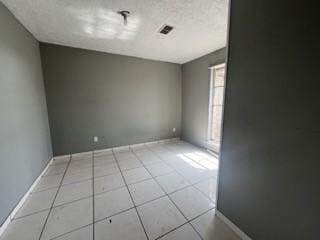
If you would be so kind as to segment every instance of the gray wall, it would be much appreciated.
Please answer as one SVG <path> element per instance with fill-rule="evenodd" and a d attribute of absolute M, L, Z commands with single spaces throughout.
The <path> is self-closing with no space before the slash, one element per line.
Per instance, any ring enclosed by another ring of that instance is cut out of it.
<path fill-rule="evenodd" d="M 0 2 L 0 116 L 0 222 L 0 226 L 5 219 L 43 169 L 48 161 L 52 156 L 46 104 L 42 75 L 40 56 L 38 43 L 29 32 L 26 31 L 23 27 Z"/>
<path fill-rule="evenodd" d="M 207 138 L 208 124 L 209 93 L 210 77 L 209 66 L 219 64 L 225 62 L 226 56 L 225 48 L 219 50 L 187 63 L 182 65 L 182 135 L 182 139 L 203 147 L 205 147 L 205 142 Z"/>
<path fill-rule="evenodd" d="M 40 43 L 45 82 L 54 155 L 79 152 L 153 140 L 180 136 L 181 106 L 181 65 L 141 59 L 137 58 L 53 45 Z M 96 145 L 93 141 L 93 136 L 99 136 L 100 140 Z M 173 127 L 177 129 L 176 133 L 171 132 Z"/>
<path fill-rule="evenodd" d="M 231 14 L 231 21 L 224 125 L 218 199 L 218 209 L 227 217 L 254 239 L 277 240 L 319 239 L 320 188 L 319 159 L 320 137 L 320 104 L 319 37 L 316 33 L 319 29 L 319 16 L 317 8 L 307 1 L 244 0 L 242 1 L 232 1 Z"/>

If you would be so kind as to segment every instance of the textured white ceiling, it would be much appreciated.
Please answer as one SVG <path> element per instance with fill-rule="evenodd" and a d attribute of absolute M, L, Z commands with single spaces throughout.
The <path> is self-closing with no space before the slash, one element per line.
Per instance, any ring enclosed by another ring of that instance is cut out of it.
<path fill-rule="evenodd" d="M 226 45 L 227 27 L 227 11 L 228 0 L 1 0 L 17 18 L 39 41 L 112 53 L 178 63 L 184 63 L 223 47 Z M 175 26 L 174 30 L 168 35 L 159 34 L 158 30 L 165 24 Z M 127 26 L 123 25 L 123 18 L 115 12 L 128 9 L 131 13 L 129 17 Z"/>

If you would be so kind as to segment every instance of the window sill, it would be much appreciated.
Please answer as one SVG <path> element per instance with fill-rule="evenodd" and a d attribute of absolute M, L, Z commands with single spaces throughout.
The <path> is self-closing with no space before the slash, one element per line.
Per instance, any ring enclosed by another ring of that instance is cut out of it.
<path fill-rule="evenodd" d="M 207 142 L 206 140 L 206 147 L 210 150 L 217 154 L 219 154 L 220 146 L 220 144 L 217 144 L 213 142 L 208 140 Z"/>

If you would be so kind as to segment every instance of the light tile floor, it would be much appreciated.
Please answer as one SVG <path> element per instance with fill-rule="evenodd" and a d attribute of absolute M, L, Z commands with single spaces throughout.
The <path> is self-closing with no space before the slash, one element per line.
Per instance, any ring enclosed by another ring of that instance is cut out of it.
<path fill-rule="evenodd" d="M 201 239 L 220 240 L 234 240 L 238 239 L 230 229 L 215 217 L 214 211 L 215 207 L 216 185 L 218 160 L 203 150 L 183 141 L 173 141 L 164 143 L 150 144 L 144 144 L 137 146 L 113 149 L 113 151 L 100 151 L 55 158 L 50 166 L 2 236 L 0 240 L 48 240 L 52 239 L 61 240 L 151 240 L 197 240 Z"/>

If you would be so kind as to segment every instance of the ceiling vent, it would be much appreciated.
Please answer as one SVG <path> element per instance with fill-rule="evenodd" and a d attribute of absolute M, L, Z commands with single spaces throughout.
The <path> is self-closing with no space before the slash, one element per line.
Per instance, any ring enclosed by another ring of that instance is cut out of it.
<path fill-rule="evenodd" d="M 167 35 L 169 33 L 173 30 L 173 27 L 168 25 L 164 25 L 159 31 L 159 33 Z"/>

